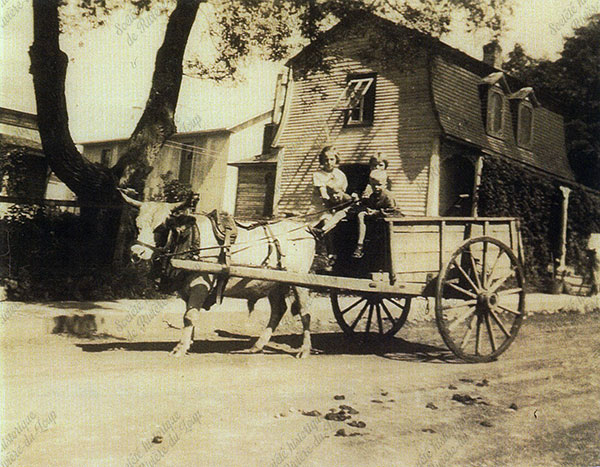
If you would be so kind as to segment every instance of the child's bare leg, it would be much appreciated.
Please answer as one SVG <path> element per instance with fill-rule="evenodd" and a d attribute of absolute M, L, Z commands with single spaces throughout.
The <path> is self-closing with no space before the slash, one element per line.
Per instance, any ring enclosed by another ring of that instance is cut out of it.
<path fill-rule="evenodd" d="M 358 237 L 357 244 L 363 246 L 366 235 L 366 225 L 365 218 L 367 214 L 365 211 L 360 211 L 357 216 L 358 220 Z"/>
<path fill-rule="evenodd" d="M 322 227 L 323 234 L 324 233 L 326 233 L 337 225 L 346 215 L 346 210 L 341 210 L 335 213 L 325 221 Z"/>
<path fill-rule="evenodd" d="M 363 244 L 365 239 L 366 233 L 366 226 L 365 219 L 367 215 L 366 211 L 362 211 L 357 214 L 358 224 L 358 236 L 357 245 L 353 255 L 354 258 L 361 258 L 363 255 Z"/>

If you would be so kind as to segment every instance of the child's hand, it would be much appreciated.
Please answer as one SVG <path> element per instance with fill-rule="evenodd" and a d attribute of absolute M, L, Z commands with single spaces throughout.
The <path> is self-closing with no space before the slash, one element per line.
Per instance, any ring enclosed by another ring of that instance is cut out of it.
<path fill-rule="evenodd" d="M 370 208 L 367 208 L 366 211 L 367 215 L 373 216 L 373 215 L 377 214 L 378 211 L 374 209 Z"/>

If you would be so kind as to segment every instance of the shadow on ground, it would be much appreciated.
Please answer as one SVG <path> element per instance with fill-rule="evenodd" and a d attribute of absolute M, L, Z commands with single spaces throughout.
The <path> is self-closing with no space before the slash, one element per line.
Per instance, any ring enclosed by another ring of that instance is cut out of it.
<path fill-rule="evenodd" d="M 362 337 L 351 339 L 341 333 L 314 333 L 312 339 L 314 353 L 320 355 L 377 355 L 383 358 L 407 362 L 416 361 L 439 363 L 455 363 L 459 361 L 447 349 L 420 343 L 412 342 L 399 338 L 381 340 L 374 335 L 367 339 Z M 241 334 L 236 334 L 217 329 L 216 333 L 220 339 L 206 340 L 196 340 L 188 353 L 192 354 L 210 354 L 217 353 L 228 354 L 242 353 L 250 348 L 257 338 Z M 177 342 L 95 342 L 77 344 L 84 352 L 100 352 L 116 350 L 136 351 L 141 352 L 149 351 L 170 352 Z M 295 355 L 301 344 L 301 336 L 291 334 L 274 336 L 263 353 L 270 354 L 290 354 Z"/>

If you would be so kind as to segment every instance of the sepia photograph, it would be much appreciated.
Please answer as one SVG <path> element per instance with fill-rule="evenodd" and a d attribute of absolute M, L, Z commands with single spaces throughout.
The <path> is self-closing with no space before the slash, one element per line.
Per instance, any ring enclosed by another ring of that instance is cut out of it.
<path fill-rule="evenodd" d="M 0 467 L 72 466 L 443 467 L 553 466 L 600 467 L 600 0 L 0 0 Z"/>

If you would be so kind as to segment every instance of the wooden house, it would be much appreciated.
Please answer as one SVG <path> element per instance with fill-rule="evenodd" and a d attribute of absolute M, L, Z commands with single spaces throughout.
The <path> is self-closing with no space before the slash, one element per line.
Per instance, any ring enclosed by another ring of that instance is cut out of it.
<path fill-rule="evenodd" d="M 228 164 L 261 152 L 263 141 L 264 126 L 272 120 L 270 110 L 243 121 L 232 122 L 221 119 L 222 126 L 208 126 L 216 121 L 198 118 L 200 125 L 207 127 L 194 131 L 176 133 L 164 144 L 147 181 L 145 194 L 146 200 L 158 194 L 161 188 L 164 176 L 189 184 L 194 192 L 200 194 L 197 211 L 209 211 L 217 208 L 233 213 L 235 206 L 237 175 L 237 168 Z M 127 138 L 82 143 L 84 156 L 90 160 L 108 166 L 114 165 L 127 143 Z"/>
<path fill-rule="evenodd" d="M 341 168 L 347 175 L 351 190 L 358 191 L 367 184 L 369 157 L 381 152 L 388 160 L 393 191 L 404 214 L 423 216 L 476 214 L 475 189 L 484 159 L 490 157 L 508 158 L 518 164 L 567 184 L 574 183 L 574 177 L 567 160 L 562 115 L 552 100 L 502 72 L 499 67 L 499 47 L 493 43 L 484 48 L 484 60 L 478 60 L 425 34 L 396 24 L 372 14 L 361 13 L 349 16 L 328 31 L 322 41 L 306 48 L 288 62 L 289 69 L 282 115 L 272 150 L 277 157 L 274 197 L 274 212 L 281 215 L 307 211 L 312 195 L 312 174 L 318 167 L 318 153 L 324 145 L 335 145 L 341 157 Z"/>

